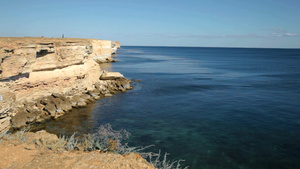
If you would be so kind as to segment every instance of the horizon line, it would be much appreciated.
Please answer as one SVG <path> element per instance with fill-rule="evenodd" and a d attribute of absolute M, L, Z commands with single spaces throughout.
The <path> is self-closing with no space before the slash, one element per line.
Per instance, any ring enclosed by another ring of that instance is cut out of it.
<path fill-rule="evenodd" d="M 117 41 L 121 42 L 121 47 L 124 46 L 128 46 L 145 47 L 182 47 L 205 48 L 242 48 L 251 49 L 249 48 L 256 49 L 290 49 L 299 50 L 300 48 L 300 47 L 265 47 L 234 47 L 210 46 L 188 46 L 170 45 L 171 46 L 165 45 L 160 45 L 162 46 L 156 45 L 122 45 L 122 41 L 116 40 L 108 40 L 111 41 Z M 63 39 L 63 38 L 59 37 L 55 37 L 39 36 L 0 36 L 0 38 L 50 38 L 48 39 L 55 38 L 59 38 Z M 87 38 L 69 37 L 64 37 L 64 40 L 65 39 L 69 39 L 67 38 L 74 39 L 93 39 L 106 40 L 108 39 L 92 38 Z"/>
<path fill-rule="evenodd" d="M 152 45 L 122 45 L 122 44 L 121 42 L 121 47 L 123 46 L 127 46 L 142 47 L 183 47 L 198 48 L 245 48 L 250 49 L 248 48 L 257 49 L 294 49 L 299 50 L 300 48 L 299 46 L 299 48 L 285 47 L 277 48 L 279 47 L 226 47 L 210 46 L 175 46 L 177 45 L 173 46 L 161 45 L 162 46 Z"/>

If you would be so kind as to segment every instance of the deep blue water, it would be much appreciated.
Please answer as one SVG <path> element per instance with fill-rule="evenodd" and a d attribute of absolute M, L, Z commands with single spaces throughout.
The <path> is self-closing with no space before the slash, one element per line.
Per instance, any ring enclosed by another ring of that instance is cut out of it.
<path fill-rule="evenodd" d="M 110 123 L 114 129 L 125 129 L 132 134 L 129 145 L 134 146 L 156 144 L 150 151 L 170 152 L 169 159 L 185 159 L 184 165 L 188 165 L 192 168 L 204 168 L 215 169 L 219 168 L 238 169 L 300 169 L 300 49 L 264 49 L 230 48 L 201 48 L 179 47 L 129 47 L 122 47 L 116 57 L 120 62 L 107 65 L 110 70 L 120 72 L 130 79 L 141 79 L 142 81 L 133 83 L 134 89 L 126 93 L 120 93 L 108 98 L 104 98 L 86 108 L 77 110 L 68 114 L 56 121 L 48 121 L 44 127 L 51 132 L 66 134 L 76 131 L 84 133 L 95 131 L 100 124 Z"/>

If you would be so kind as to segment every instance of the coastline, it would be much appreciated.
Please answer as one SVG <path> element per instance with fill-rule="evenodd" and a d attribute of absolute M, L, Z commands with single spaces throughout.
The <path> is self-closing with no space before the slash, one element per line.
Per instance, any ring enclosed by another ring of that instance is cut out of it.
<path fill-rule="evenodd" d="M 117 72 L 108 72 L 102 69 L 100 63 L 114 62 L 111 56 L 120 48 L 120 42 L 106 40 L 67 38 L 6 38 L 0 37 L 0 56 L 1 60 L 0 69 L 0 89 L 1 101 L 0 112 L 0 135 L 5 134 L 9 128 L 19 128 L 30 123 L 40 122 L 46 119 L 53 118 L 58 118 L 72 109 L 78 107 L 84 107 L 89 103 L 101 98 L 110 96 L 116 92 L 124 92 L 132 88 L 130 85 L 131 81 L 127 79 L 121 74 Z"/>
<path fill-rule="evenodd" d="M 75 108 L 85 107 L 86 105 L 104 97 L 109 97 L 118 92 L 125 92 L 133 88 L 130 81 L 118 72 L 106 72 L 107 63 L 116 62 L 112 57 L 120 47 L 120 42 L 104 40 L 90 39 L 60 38 L 6 38 L 0 37 L 0 150 L 4 160 L 0 165 L 5 168 L 90 168 L 173 168 L 175 164 L 179 168 L 181 160 L 171 162 L 166 160 L 167 152 L 163 157 L 160 153 L 143 152 L 147 147 L 131 147 L 121 142 L 129 138 L 129 132 L 125 139 L 120 139 L 119 134 L 126 130 L 115 131 L 107 124 L 104 134 L 97 137 L 91 133 L 82 137 L 69 137 L 63 136 L 59 138 L 55 135 L 42 130 L 35 132 L 26 131 L 26 125 L 43 122 L 47 119 L 56 119 Z M 102 141 L 97 138 L 104 137 Z M 10 129 L 12 132 L 7 133 Z"/>
<path fill-rule="evenodd" d="M 71 151 L 64 146 L 53 149 L 53 145 L 64 143 L 68 139 L 59 138 L 55 135 L 43 131 L 39 131 L 35 133 L 25 131 L 24 129 L 13 134 L 6 134 L 9 129 L 18 129 L 32 123 L 40 122 L 50 118 L 58 118 L 74 108 L 84 107 L 88 104 L 104 97 L 109 97 L 118 92 L 126 92 L 126 90 L 132 89 L 130 80 L 126 79 L 120 72 L 108 72 L 101 68 L 101 63 L 105 63 L 114 62 L 111 56 L 120 48 L 120 42 L 90 39 L 72 39 L 68 38 L 64 39 L 42 38 L 0 38 L 0 57 L 1 61 L 0 68 L 0 142 L 0 150 L 4 160 L 1 163 L 1 167 L 8 168 L 62 168 L 93 168 L 97 167 L 112 168 L 155 168 L 152 164 L 148 163 L 142 156 L 136 153 L 120 154 L 111 150 L 107 153 L 101 149 L 98 151 L 74 150 Z M 121 144 L 119 140 L 115 140 L 116 145 Z M 112 147 L 109 140 L 108 149 Z"/>

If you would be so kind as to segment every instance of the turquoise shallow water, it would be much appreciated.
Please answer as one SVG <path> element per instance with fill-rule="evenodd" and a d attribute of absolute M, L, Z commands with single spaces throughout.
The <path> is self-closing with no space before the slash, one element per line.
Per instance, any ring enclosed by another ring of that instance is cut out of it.
<path fill-rule="evenodd" d="M 194 168 L 220 168 L 267 169 L 300 168 L 300 55 L 300 50 L 292 49 L 252 49 L 230 48 L 199 48 L 177 47 L 140 47 L 128 46 L 121 49 L 115 57 L 121 62 L 106 65 L 107 69 L 120 72 L 130 79 L 141 79 L 142 81 L 133 83 L 134 89 L 126 93 L 120 93 L 108 98 L 103 99 L 83 109 L 75 110 L 56 121 L 51 120 L 37 127 L 59 134 L 69 134 L 75 131 L 82 133 L 94 132 L 101 124 L 110 123 L 114 129 L 125 129 L 132 134 L 128 144 L 134 146 L 156 144 L 149 151 L 161 151 L 170 153 L 169 159 L 185 159 L 184 164 Z"/>

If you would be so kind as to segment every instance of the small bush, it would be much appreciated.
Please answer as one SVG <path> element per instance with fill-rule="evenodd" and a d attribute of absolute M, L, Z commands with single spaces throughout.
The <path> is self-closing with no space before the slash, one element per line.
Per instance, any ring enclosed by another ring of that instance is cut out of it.
<path fill-rule="evenodd" d="M 123 148 L 122 141 L 123 141 L 129 138 L 130 134 L 130 133 L 125 130 L 118 130 L 120 131 L 113 130 L 110 124 L 108 124 L 100 126 L 97 132 L 93 134 L 89 134 L 84 136 L 82 142 L 81 140 L 82 147 L 83 145 L 84 150 L 89 151 L 97 150 L 106 151 L 118 151 Z"/>
<path fill-rule="evenodd" d="M 78 144 L 79 140 L 75 138 L 76 131 L 71 137 L 66 140 L 67 141 L 65 147 L 65 148 L 69 150 L 73 150 L 78 148 Z"/>
<path fill-rule="evenodd" d="M 127 143 L 123 144 L 121 143 L 125 140 L 129 138 L 130 134 L 130 133 L 125 130 L 118 130 L 120 131 L 113 130 L 110 124 L 105 124 L 107 125 L 100 126 L 98 132 L 92 135 L 91 134 L 85 135 L 82 144 L 85 150 L 89 151 L 96 150 L 115 152 L 122 154 L 136 153 L 141 154 L 143 158 L 148 159 L 149 162 L 155 166 L 155 168 L 162 169 L 181 169 L 180 163 L 185 160 L 181 160 L 169 161 L 167 159 L 168 152 L 162 157 L 161 152 L 157 153 L 148 152 L 144 152 L 144 150 L 150 147 L 154 146 L 155 145 L 151 145 L 144 147 L 129 147 Z M 189 167 L 184 167 L 187 168 Z"/>
<path fill-rule="evenodd" d="M 185 161 L 183 160 L 168 161 L 167 159 L 167 155 L 169 155 L 168 153 L 164 153 L 166 154 L 162 157 L 161 158 L 161 153 L 160 150 L 158 154 L 154 153 L 151 153 L 151 152 L 147 154 L 147 158 L 149 162 L 150 163 L 154 165 L 156 167 L 154 168 L 161 169 L 181 169 L 182 167 L 180 166 L 180 162 Z M 185 169 L 189 168 L 187 167 L 183 168 Z"/>
<path fill-rule="evenodd" d="M 58 138 L 60 139 L 56 140 L 55 140 L 47 138 L 43 138 L 36 140 L 35 139 L 35 144 L 40 147 L 45 147 L 52 150 L 57 150 L 61 149 L 70 150 L 78 149 L 78 139 L 75 138 L 75 134 L 77 133 L 75 133 L 69 138 L 68 138 L 64 136 Z"/>

